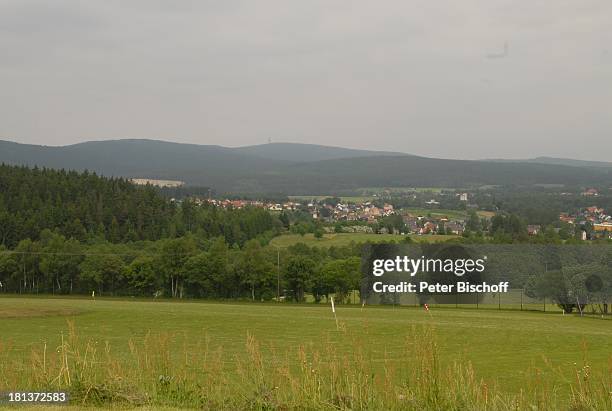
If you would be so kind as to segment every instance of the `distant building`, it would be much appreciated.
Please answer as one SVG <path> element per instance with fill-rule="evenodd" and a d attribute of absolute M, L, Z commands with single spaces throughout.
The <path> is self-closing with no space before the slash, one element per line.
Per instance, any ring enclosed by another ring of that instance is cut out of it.
<path fill-rule="evenodd" d="M 604 213 L 605 210 L 602 208 L 598 208 L 597 206 L 593 206 L 591 207 L 587 207 L 586 210 L 588 213 L 593 214 L 600 214 Z"/>
<path fill-rule="evenodd" d="M 539 234 L 541 230 L 541 226 L 539 225 L 528 225 L 527 228 L 528 235 L 533 236 L 537 235 Z"/>
<path fill-rule="evenodd" d="M 147 185 L 147 184 L 159 187 L 180 187 L 186 184 L 182 181 L 172 180 L 159 180 L 155 179 L 137 178 L 133 178 L 129 180 L 134 184 L 139 185 Z"/>
<path fill-rule="evenodd" d="M 380 217 L 382 213 L 380 208 L 379 208 L 375 206 L 370 206 L 372 207 L 366 207 L 364 211 L 367 216 L 370 217 Z"/>
<path fill-rule="evenodd" d="M 459 201 L 466 202 L 468 201 L 468 193 L 461 193 L 457 196 L 459 196 Z"/>
<path fill-rule="evenodd" d="M 383 207 L 383 213 L 386 217 L 387 216 L 394 214 L 394 209 L 393 205 L 385 203 Z"/>
<path fill-rule="evenodd" d="M 597 233 L 612 233 L 612 223 L 606 223 L 599 223 L 593 224 L 593 230 Z"/>
<path fill-rule="evenodd" d="M 418 219 L 409 215 L 407 215 L 402 217 L 403 221 L 407 228 L 408 232 L 413 233 L 418 233 L 419 231 Z"/>
<path fill-rule="evenodd" d="M 231 202 L 231 207 L 236 209 L 240 209 L 244 207 L 246 204 L 247 203 L 241 200 L 234 200 L 232 201 Z"/>
<path fill-rule="evenodd" d="M 426 222 L 423 226 L 420 231 L 420 234 L 429 234 L 434 233 L 437 229 L 437 225 L 432 222 Z"/>
<path fill-rule="evenodd" d="M 599 194 L 597 190 L 593 188 L 589 188 L 591 189 L 588 189 L 581 194 L 584 196 L 598 196 Z"/>
<path fill-rule="evenodd" d="M 446 224 L 445 225 L 446 231 L 456 235 L 462 235 L 464 231 L 464 227 L 460 224 L 456 222 L 450 222 Z"/>

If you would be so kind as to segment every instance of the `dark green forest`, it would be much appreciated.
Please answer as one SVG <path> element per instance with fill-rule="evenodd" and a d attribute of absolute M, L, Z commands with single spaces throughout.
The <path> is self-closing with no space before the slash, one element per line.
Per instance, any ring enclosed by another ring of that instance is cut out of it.
<path fill-rule="evenodd" d="M 115 295 L 214 298 L 243 298 L 253 300 L 268 300 L 281 294 L 297 301 L 303 300 L 305 291 L 311 293 L 318 299 L 331 292 L 345 294 L 358 287 L 359 269 L 358 247 L 323 250 L 299 246 L 284 250 L 276 250 L 265 246 L 282 227 L 281 221 L 265 210 L 257 208 L 222 209 L 186 201 L 176 204 L 166 199 L 152 187 L 136 186 L 121 178 L 104 178 L 93 173 L 7 166 L 1 165 L 0 173 L 0 292 Z"/>
<path fill-rule="evenodd" d="M 39 240 L 42 232 L 47 229 L 80 242 L 90 242 L 101 239 L 114 243 L 180 237 L 190 232 L 204 238 L 223 236 L 228 243 L 241 245 L 248 240 L 276 228 L 278 223 L 270 214 L 261 209 L 222 210 L 212 207 L 196 206 L 188 201 L 176 205 L 160 195 L 155 188 L 148 186 L 137 186 L 122 178 L 107 178 L 99 176 L 95 173 L 20 167 L 0 165 L 0 244 L 12 249 L 23 239 Z"/>

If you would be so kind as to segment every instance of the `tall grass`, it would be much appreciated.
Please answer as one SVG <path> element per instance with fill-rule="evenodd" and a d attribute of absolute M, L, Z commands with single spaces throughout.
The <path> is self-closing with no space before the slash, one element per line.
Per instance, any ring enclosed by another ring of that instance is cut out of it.
<path fill-rule="evenodd" d="M 67 390 L 73 405 L 178 407 L 217 410 L 509 410 L 599 410 L 612 409 L 612 358 L 606 375 L 592 375 L 587 361 L 576 367 L 575 374 L 568 379 L 569 389 L 549 385 L 539 369 L 532 370 L 523 390 L 516 394 L 509 394 L 496 385 L 491 385 L 477 378 L 470 363 L 459 359 L 449 364 L 440 364 L 435 328 L 430 327 L 414 327 L 406 336 L 403 353 L 400 357 L 376 356 L 365 336 L 353 335 L 343 329 L 341 337 L 350 340 L 349 351 L 339 352 L 332 340 L 297 347 L 293 350 L 280 352 L 271 346 L 263 348 L 253 335 L 245 336 L 244 354 L 229 356 L 205 337 L 195 346 L 186 343 L 187 338 L 179 334 L 159 333 L 128 341 L 128 355 L 116 355 L 110 343 L 81 338 L 70 321 L 58 347 L 51 347 L 44 343 L 33 346 L 27 356 L 16 356 L 14 347 L 0 343 L 0 391 L 23 390 Z"/>

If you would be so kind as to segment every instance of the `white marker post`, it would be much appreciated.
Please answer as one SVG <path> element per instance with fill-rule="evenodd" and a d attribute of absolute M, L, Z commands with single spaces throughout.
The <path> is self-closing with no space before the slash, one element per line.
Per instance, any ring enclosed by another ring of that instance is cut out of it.
<path fill-rule="evenodd" d="M 333 297 L 330 297 L 332 311 L 334 315 L 335 320 L 337 329 L 338 332 L 339 328 L 337 317 L 336 315 L 334 302 Z"/>
<path fill-rule="evenodd" d="M 583 311 L 580 304 L 578 297 L 576 295 L 576 300 L 578 308 L 579 308 L 581 318 L 583 315 Z"/>

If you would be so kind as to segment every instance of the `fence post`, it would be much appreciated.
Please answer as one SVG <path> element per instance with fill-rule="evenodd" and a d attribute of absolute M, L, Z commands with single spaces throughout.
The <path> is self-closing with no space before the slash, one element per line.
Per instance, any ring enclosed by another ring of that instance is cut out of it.
<path fill-rule="evenodd" d="M 520 309 L 522 312 L 523 308 L 523 295 L 524 289 L 521 289 L 521 304 Z"/>
<path fill-rule="evenodd" d="M 546 300 L 544 296 L 544 312 L 546 312 Z"/>
<path fill-rule="evenodd" d="M 501 310 L 501 293 L 502 292 L 498 293 L 498 310 Z"/>

